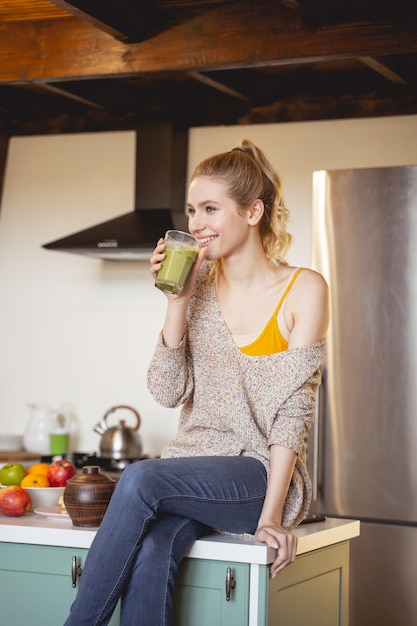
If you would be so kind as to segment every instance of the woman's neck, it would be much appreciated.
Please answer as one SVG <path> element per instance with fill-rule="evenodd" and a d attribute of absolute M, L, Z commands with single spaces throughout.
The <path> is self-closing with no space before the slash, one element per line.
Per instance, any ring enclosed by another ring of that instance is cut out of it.
<path fill-rule="evenodd" d="M 275 275 L 275 270 L 270 264 L 264 253 L 263 248 L 257 253 L 235 255 L 221 260 L 221 269 L 217 278 L 217 283 L 224 289 L 233 291 L 236 290 L 242 291 L 255 290 L 262 290 L 268 284 L 276 280 Z"/>

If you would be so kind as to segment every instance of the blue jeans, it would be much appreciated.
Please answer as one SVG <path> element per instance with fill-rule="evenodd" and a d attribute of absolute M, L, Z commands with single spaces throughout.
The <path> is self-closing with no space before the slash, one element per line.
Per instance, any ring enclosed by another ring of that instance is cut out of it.
<path fill-rule="evenodd" d="M 215 457 L 211 456 L 173 459 L 150 459 L 129 465 L 124 471 L 113 495 L 105 516 L 89 551 L 81 578 L 78 593 L 64 626 L 102 626 L 107 624 L 118 600 L 121 596 L 121 626 L 169 626 L 172 621 L 172 597 L 177 569 L 182 559 L 195 540 L 214 529 L 228 532 L 253 534 L 256 530 L 264 499 L 267 482 L 266 470 L 260 461 L 247 457 Z"/>

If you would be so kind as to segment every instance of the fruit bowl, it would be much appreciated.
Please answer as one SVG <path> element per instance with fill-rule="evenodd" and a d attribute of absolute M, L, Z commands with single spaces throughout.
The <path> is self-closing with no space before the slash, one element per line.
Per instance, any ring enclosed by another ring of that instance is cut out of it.
<path fill-rule="evenodd" d="M 32 510 L 39 508 L 50 508 L 58 506 L 58 501 L 60 497 L 64 493 L 65 487 L 24 487 L 25 491 L 29 494 L 32 502 Z"/>

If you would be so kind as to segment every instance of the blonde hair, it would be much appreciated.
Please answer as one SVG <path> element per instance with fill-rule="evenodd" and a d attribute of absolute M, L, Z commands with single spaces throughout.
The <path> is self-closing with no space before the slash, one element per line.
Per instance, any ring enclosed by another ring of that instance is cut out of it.
<path fill-rule="evenodd" d="M 288 264 L 285 260 L 285 255 L 292 241 L 292 237 L 287 230 L 287 226 L 289 219 L 289 212 L 283 200 L 281 180 L 261 150 L 250 141 L 244 138 L 239 146 L 228 152 L 218 154 L 206 159 L 197 166 L 192 175 L 191 180 L 201 176 L 216 178 L 224 181 L 227 187 L 227 194 L 238 206 L 242 210 L 248 209 L 258 198 L 264 203 L 264 213 L 259 224 L 259 233 L 265 254 L 271 265 Z M 215 262 L 218 270 L 220 262 Z"/>

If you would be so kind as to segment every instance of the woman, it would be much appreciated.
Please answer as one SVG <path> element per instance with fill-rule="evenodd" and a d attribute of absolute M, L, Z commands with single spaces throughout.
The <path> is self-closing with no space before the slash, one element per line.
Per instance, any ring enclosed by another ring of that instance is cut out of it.
<path fill-rule="evenodd" d="M 80 589 L 66 625 L 106 625 L 118 598 L 122 597 L 121 626 L 166 626 L 171 624 L 174 577 L 181 560 L 195 540 L 207 532 L 249 533 L 278 551 L 270 570 L 272 578 L 295 559 L 297 539 L 290 531 L 305 518 L 311 499 L 311 487 L 305 464 L 305 436 L 313 416 L 328 321 L 327 286 L 322 276 L 310 270 L 291 267 L 283 260 L 291 238 L 286 229 L 288 214 L 281 195 L 281 182 L 262 152 L 246 139 L 239 148 L 206 160 L 196 168 L 190 183 L 187 206 L 190 232 L 201 242 L 199 255 L 181 295 L 167 295 L 166 317 L 148 373 L 148 386 L 155 399 L 164 406 L 182 406 L 177 435 L 158 458 L 129 465 L 124 471 L 85 563 Z M 151 259 L 151 274 L 155 278 L 164 258 L 164 240 L 160 238 Z"/>

